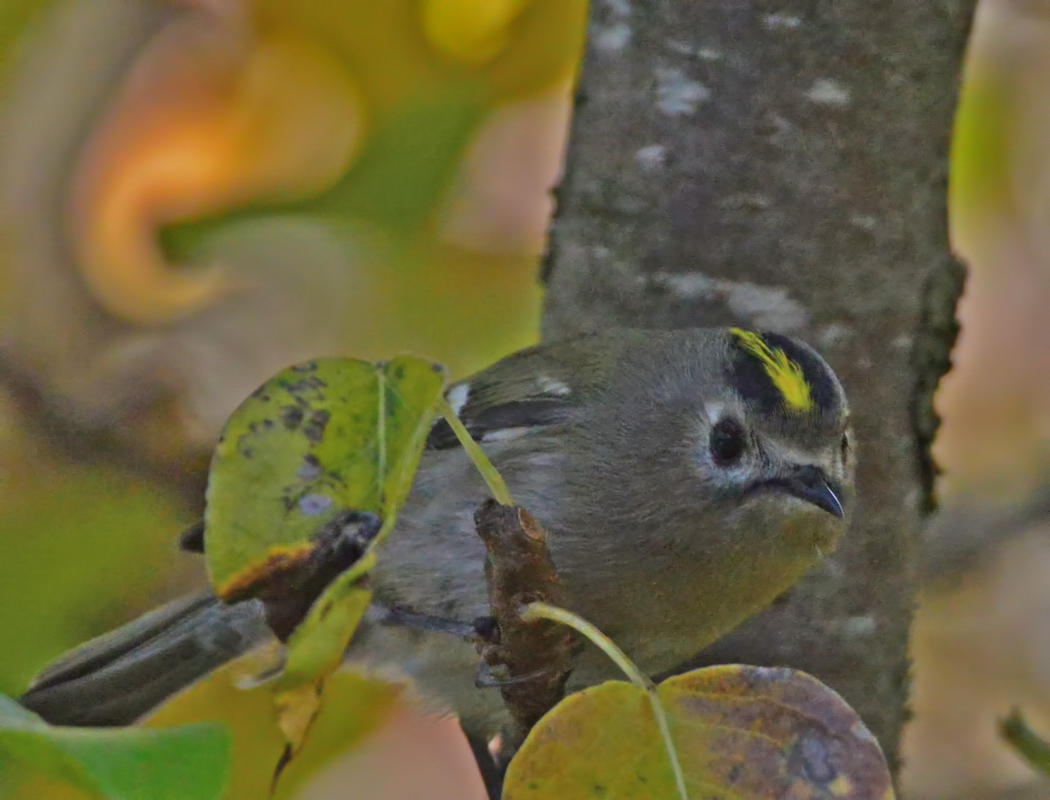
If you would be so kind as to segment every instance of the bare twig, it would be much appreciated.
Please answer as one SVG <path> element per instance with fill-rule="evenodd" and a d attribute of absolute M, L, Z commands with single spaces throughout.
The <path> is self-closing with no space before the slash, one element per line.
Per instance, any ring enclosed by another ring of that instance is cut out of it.
<path fill-rule="evenodd" d="M 489 682 L 499 685 L 512 720 L 510 728 L 504 732 L 501 754 L 514 753 L 537 721 L 564 696 L 564 687 L 571 670 L 571 656 L 574 638 L 570 629 L 549 620 L 523 621 L 520 613 L 528 603 L 538 601 L 559 605 L 563 599 L 563 589 L 546 545 L 546 535 L 539 523 L 524 509 L 518 506 L 504 506 L 490 499 L 475 514 L 476 529 L 487 549 L 486 569 L 493 625 L 479 624 L 479 651 Z"/>

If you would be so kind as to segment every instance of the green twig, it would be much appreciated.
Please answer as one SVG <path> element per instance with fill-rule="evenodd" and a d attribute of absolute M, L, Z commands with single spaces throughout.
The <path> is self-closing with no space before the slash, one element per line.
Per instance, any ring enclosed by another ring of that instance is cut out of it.
<path fill-rule="evenodd" d="M 1050 744 L 1033 732 L 1026 723 L 1016 708 L 1006 719 L 1001 722 L 1001 730 L 1002 734 L 1018 753 L 1032 766 L 1045 776 L 1050 776 Z"/>
<path fill-rule="evenodd" d="M 502 477 L 479 445 L 474 440 L 446 399 L 442 398 L 439 402 L 439 411 L 448 423 L 488 486 L 489 491 L 497 502 L 505 506 L 513 506 L 514 502 Z"/>
<path fill-rule="evenodd" d="M 684 774 L 672 739 L 666 713 L 659 698 L 656 685 L 627 656 L 614 642 L 591 623 L 568 610 L 540 602 L 534 602 L 527 605 L 520 616 L 527 622 L 542 619 L 553 620 L 574 629 L 594 643 L 621 669 L 634 685 L 646 692 L 651 704 L 657 724 L 666 747 L 681 800 L 689 800 Z"/>

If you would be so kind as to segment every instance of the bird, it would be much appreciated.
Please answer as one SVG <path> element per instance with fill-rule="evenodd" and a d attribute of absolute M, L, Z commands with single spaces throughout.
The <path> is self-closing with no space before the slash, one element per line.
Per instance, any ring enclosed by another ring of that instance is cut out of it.
<path fill-rule="evenodd" d="M 834 548 L 847 530 L 855 497 L 855 445 L 846 393 L 831 366 L 808 344 L 781 333 L 735 328 L 696 328 L 672 330 L 611 329 L 548 342 L 517 352 L 444 390 L 447 401 L 502 475 L 514 498 L 542 524 L 569 609 L 599 627 L 648 675 L 669 671 L 775 599 Z M 456 714 L 468 735 L 491 739 L 508 720 L 500 692 L 476 686 L 477 655 L 473 644 L 432 628 L 390 623 L 395 614 L 465 622 L 488 615 L 484 545 L 475 533 L 473 515 L 489 495 L 485 484 L 446 421 L 439 419 L 430 430 L 413 484 L 390 537 L 380 545 L 370 580 L 374 603 L 347 649 L 346 660 L 371 669 L 395 668 L 439 708 Z M 79 647 L 40 673 L 19 702 L 54 725 L 127 726 L 226 662 L 275 640 L 258 600 L 227 604 L 206 589 L 172 602 Z M 574 653 L 569 693 L 618 676 L 617 669 L 598 648 L 585 644 Z M 207 549 L 207 530 L 198 527 L 184 540 L 185 550 Z"/>

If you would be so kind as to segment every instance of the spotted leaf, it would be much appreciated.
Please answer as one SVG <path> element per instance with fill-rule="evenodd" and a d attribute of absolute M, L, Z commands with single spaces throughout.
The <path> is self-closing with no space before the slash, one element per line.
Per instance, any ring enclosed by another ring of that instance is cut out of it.
<path fill-rule="evenodd" d="M 671 739 L 684 775 L 686 795 L 690 798 L 724 797 L 745 800 L 774 797 L 817 799 L 892 800 L 891 779 L 879 745 L 854 711 L 835 692 L 804 673 L 792 670 L 733 665 L 701 669 L 665 680 L 656 691 L 668 718 Z M 570 696 L 539 721 L 509 766 L 504 792 L 505 800 L 557 797 L 566 800 L 613 797 L 628 800 L 676 798 L 682 797 L 646 691 L 630 684 L 613 680 Z"/>
<path fill-rule="evenodd" d="M 381 364 L 338 358 L 309 361 L 283 370 L 244 401 L 227 422 L 211 463 L 205 515 L 205 551 L 210 577 L 216 592 L 227 602 L 256 597 L 266 604 L 268 621 L 280 638 L 286 639 L 324 589 L 362 556 L 387 520 L 391 520 L 408 491 L 444 382 L 441 367 L 407 355 Z"/>

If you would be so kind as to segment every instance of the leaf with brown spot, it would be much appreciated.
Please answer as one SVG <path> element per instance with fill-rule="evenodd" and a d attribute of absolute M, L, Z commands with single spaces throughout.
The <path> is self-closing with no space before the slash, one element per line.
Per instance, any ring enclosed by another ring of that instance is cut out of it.
<path fill-rule="evenodd" d="M 229 419 L 212 463 L 205 519 L 205 553 L 215 590 L 228 602 L 255 597 L 263 600 L 271 629 L 288 644 L 286 666 L 274 689 L 278 720 L 286 745 L 273 777 L 275 781 L 301 748 L 321 707 L 325 679 L 339 667 L 345 650 L 372 598 L 365 579 L 374 561 L 373 547 L 392 530 L 399 508 L 407 495 L 445 383 L 442 369 L 431 363 L 405 355 L 379 364 L 347 359 L 310 361 L 286 369 L 250 396 Z"/>
<path fill-rule="evenodd" d="M 372 598 L 366 579 L 375 561 L 375 547 L 393 530 L 399 508 L 408 494 L 442 389 L 434 380 L 435 370 L 419 368 L 426 363 L 404 357 L 383 365 L 377 393 L 380 410 L 377 434 L 378 454 L 377 476 L 382 476 L 382 528 L 368 533 L 364 552 L 353 565 L 328 584 L 289 639 L 285 667 L 275 687 L 278 716 L 288 745 L 277 767 L 275 779 L 303 745 L 321 705 L 324 682 L 342 663 L 344 653 Z M 428 414 L 419 413 L 423 407 L 431 409 Z"/>
<path fill-rule="evenodd" d="M 336 358 L 308 361 L 283 370 L 246 399 L 229 418 L 212 460 L 205 515 L 205 552 L 210 578 L 218 594 L 229 602 L 258 596 L 265 603 L 270 624 L 281 639 L 286 639 L 324 589 L 363 555 L 385 520 L 391 520 L 407 492 L 445 381 L 440 366 L 406 355 L 379 365 L 359 360 Z"/>
<path fill-rule="evenodd" d="M 300 751 L 321 708 L 326 679 L 340 667 L 345 650 L 371 601 L 371 593 L 364 581 L 375 562 L 374 550 L 369 550 L 356 564 L 333 581 L 311 607 L 305 619 L 295 630 L 289 639 L 285 666 L 273 689 L 279 726 L 287 744 L 275 768 L 274 781 L 278 779 L 283 770 Z"/>
<path fill-rule="evenodd" d="M 685 775 L 688 797 L 756 800 L 760 798 L 890 800 L 894 797 L 889 772 L 878 744 L 857 715 L 838 694 L 805 673 L 787 669 L 733 665 L 699 669 L 664 681 L 656 690 L 669 720 L 671 736 Z M 569 696 L 536 725 L 509 766 L 503 795 L 506 800 L 558 797 L 562 800 L 609 797 L 621 800 L 663 800 L 679 796 L 670 762 L 646 692 L 630 683 L 611 681 Z"/>

